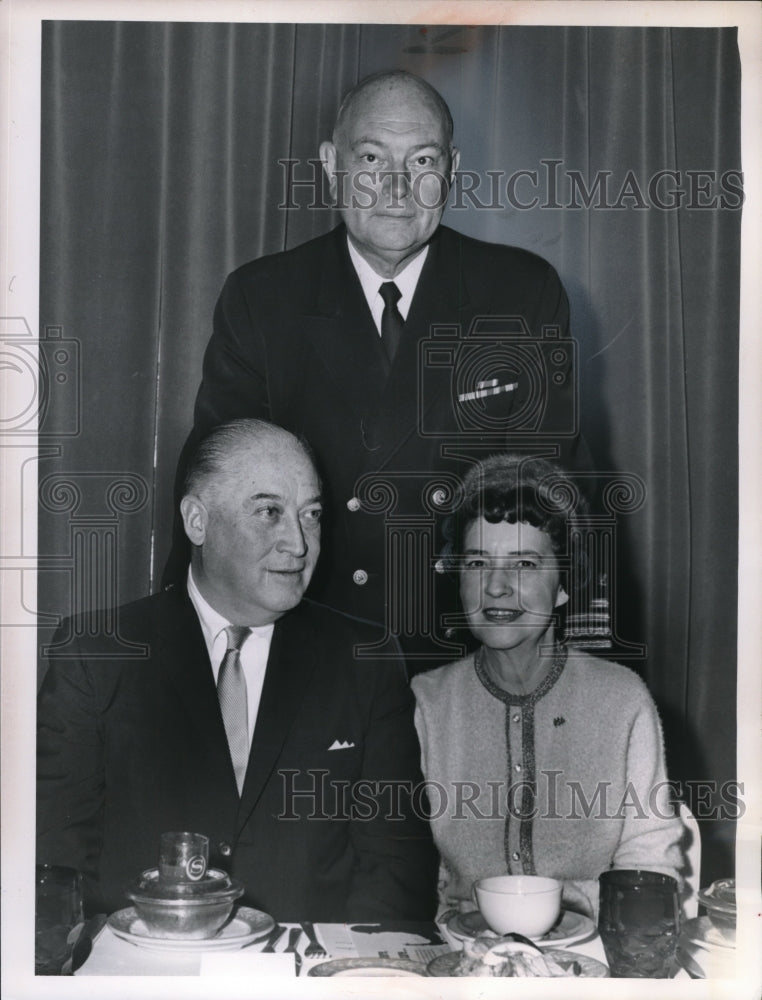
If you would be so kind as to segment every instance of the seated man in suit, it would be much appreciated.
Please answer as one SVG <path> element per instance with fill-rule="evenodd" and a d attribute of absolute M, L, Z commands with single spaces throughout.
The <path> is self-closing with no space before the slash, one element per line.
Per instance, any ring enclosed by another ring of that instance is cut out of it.
<path fill-rule="evenodd" d="M 437 630 L 442 613 L 453 609 L 446 582 L 433 574 L 436 515 L 447 513 L 462 475 L 473 462 L 506 447 L 559 458 L 573 468 L 578 428 L 574 356 L 566 294 L 556 272 L 545 260 L 523 249 L 479 242 L 440 224 L 449 186 L 459 165 L 451 115 L 440 94 L 420 77 L 394 70 L 362 80 L 342 101 L 332 139 L 321 144 L 320 155 L 343 221 L 334 231 L 293 249 L 244 264 L 228 277 L 218 302 L 195 409 L 195 435 L 225 420 L 248 415 L 268 419 L 309 438 L 324 472 L 329 517 L 323 557 L 310 596 L 350 614 L 386 624 L 387 634 L 399 636 L 412 669 L 452 660 L 460 651 Z M 442 585 L 435 601 L 434 581 Z"/>
<path fill-rule="evenodd" d="M 210 836 L 210 863 L 244 882 L 244 901 L 286 922 L 429 918 L 433 912 L 437 861 L 420 801 L 419 748 L 413 723 L 413 702 L 401 662 L 357 661 L 354 646 L 378 639 L 377 630 L 302 599 L 320 551 L 321 486 L 307 447 L 285 430 L 257 419 L 221 425 L 200 442 L 188 465 L 180 512 L 193 552 L 186 582 L 116 610 L 120 638 L 135 645 L 135 657 L 102 658 L 97 626 L 103 615 L 62 630 L 79 637 L 64 659 L 52 659 L 38 699 L 38 861 L 75 867 L 84 873 L 88 911 L 111 911 L 127 904 L 123 888 L 144 869 L 157 866 L 161 832 L 190 829 Z"/>

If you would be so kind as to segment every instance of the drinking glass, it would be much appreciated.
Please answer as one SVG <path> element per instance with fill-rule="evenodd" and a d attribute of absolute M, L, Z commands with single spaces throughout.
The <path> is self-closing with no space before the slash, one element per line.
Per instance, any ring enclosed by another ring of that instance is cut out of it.
<path fill-rule="evenodd" d="M 603 942 L 612 978 L 669 978 L 675 972 L 675 955 L 679 932 L 679 912 L 678 885 L 674 878 L 660 873 L 642 870 L 609 870 L 599 877 L 600 903 L 598 928 Z"/>
<path fill-rule="evenodd" d="M 185 831 L 181 832 L 166 832 L 160 835 L 160 852 L 159 875 L 162 882 L 182 883 L 195 882 L 204 877 L 208 866 L 209 838 L 203 834 Z"/>
<path fill-rule="evenodd" d="M 42 865 L 36 867 L 35 963 L 35 975 L 70 975 L 72 951 L 84 922 L 80 873 L 75 869 L 62 866 Z"/>

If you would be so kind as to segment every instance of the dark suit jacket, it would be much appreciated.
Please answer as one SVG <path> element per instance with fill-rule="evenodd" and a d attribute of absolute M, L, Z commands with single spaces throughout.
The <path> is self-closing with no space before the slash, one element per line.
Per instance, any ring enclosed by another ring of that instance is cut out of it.
<path fill-rule="evenodd" d="M 406 323 L 400 348 L 391 370 L 347 249 L 344 225 L 290 251 L 252 261 L 229 275 L 218 302 L 195 412 L 195 435 L 235 417 L 264 417 L 306 438 L 315 450 L 328 495 L 321 563 L 309 595 L 350 614 L 395 626 L 409 659 L 417 635 L 440 662 L 455 658 L 459 650 L 435 645 L 433 621 L 453 602 L 450 594 L 432 595 L 433 559 L 439 544 L 434 523 L 457 491 L 457 479 L 476 459 L 509 446 L 552 455 L 572 464 L 577 435 L 577 419 L 574 345 L 568 335 L 568 301 L 555 270 L 542 258 L 521 249 L 483 243 L 440 226 L 432 240 Z"/>
<path fill-rule="evenodd" d="M 210 836 L 210 864 L 227 870 L 246 885 L 243 900 L 283 920 L 343 921 L 382 918 L 428 919 L 433 915 L 437 861 L 426 821 L 415 816 L 408 791 L 420 782 L 419 749 L 413 723 L 413 701 L 400 663 L 356 661 L 352 646 L 369 639 L 369 628 L 307 601 L 276 622 L 243 793 L 239 799 L 211 669 L 200 627 L 185 588 L 174 588 L 117 610 L 122 656 L 108 658 L 109 640 L 91 628 L 97 620 L 69 622 L 61 634 L 40 693 L 38 711 L 38 860 L 77 867 L 86 874 L 89 909 L 110 911 L 128 904 L 122 890 L 140 871 L 158 865 L 159 836 L 165 830 L 194 830 Z M 136 657 L 125 657 L 125 643 L 135 643 Z M 394 790 L 376 788 L 383 781 L 401 782 Z M 348 748 L 329 750 L 336 740 Z"/>

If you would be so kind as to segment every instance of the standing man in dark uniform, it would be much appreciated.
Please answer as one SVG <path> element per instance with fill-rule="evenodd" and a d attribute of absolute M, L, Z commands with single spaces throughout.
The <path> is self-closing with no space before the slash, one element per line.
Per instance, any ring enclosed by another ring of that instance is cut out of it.
<path fill-rule="evenodd" d="M 442 614 L 453 609 L 445 578 L 435 595 L 436 522 L 458 498 L 458 479 L 475 460 L 506 445 L 570 462 L 577 430 L 573 344 L 568 335 L 568 300 L 556 272 L 545 260 L 524 250 L 476 241 L 439 224 L 459 159 L 448 106 L 428 83 L 409 73 L 394 71 L 365 78 L 343 100 L 331 141 L 320 144 L 321 159 L 344 222 L 333 231 L 296 248 L 247 263 L 228 276 L 218 302 L 195 410 L 195 435 L 240 415 L 267 418 L 308 439 L 315 451 L 326 485 L 328 506 L 324 538 L 324 564 L 310 592 L 315 599 L 348 613 L 385 624 L 390 656 L 399 637 L 413 672 L 455 658 L 459 648 L 442 637 Z"/>

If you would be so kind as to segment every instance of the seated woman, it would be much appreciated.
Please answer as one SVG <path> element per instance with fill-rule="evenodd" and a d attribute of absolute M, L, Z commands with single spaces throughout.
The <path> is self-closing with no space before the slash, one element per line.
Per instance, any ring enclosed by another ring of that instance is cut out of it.
<path fill-rule="evenodd" d="M 568 599 L 568 576 L 574 567 L 569 548 L 577 518 L 568 501 L 577 492 L 562 471 L 545 460 L 497 454 L 473 469 L 464 480 L 464 501 L 453 519 L 448 562 L 458 572 L 460 597 L 466 622 L 480 646 L 467 658 L 413 678 L 416 718 L 431 809 L 433 834 L 442 858 L 445 883 L 440 886 L 441 906 L 474 909 L 470 891 L 475 878 L 496 874 L 539 874 L 563 880 L 565 906 L 596 917 L 599 874 L 609 868 L 647 868 L 680 877 L 682 826 L 669 801 L 660 723 L 654 703 L 641 679 L 628 668 L 569 649 L 553 638 L 558 610 Z"/>

